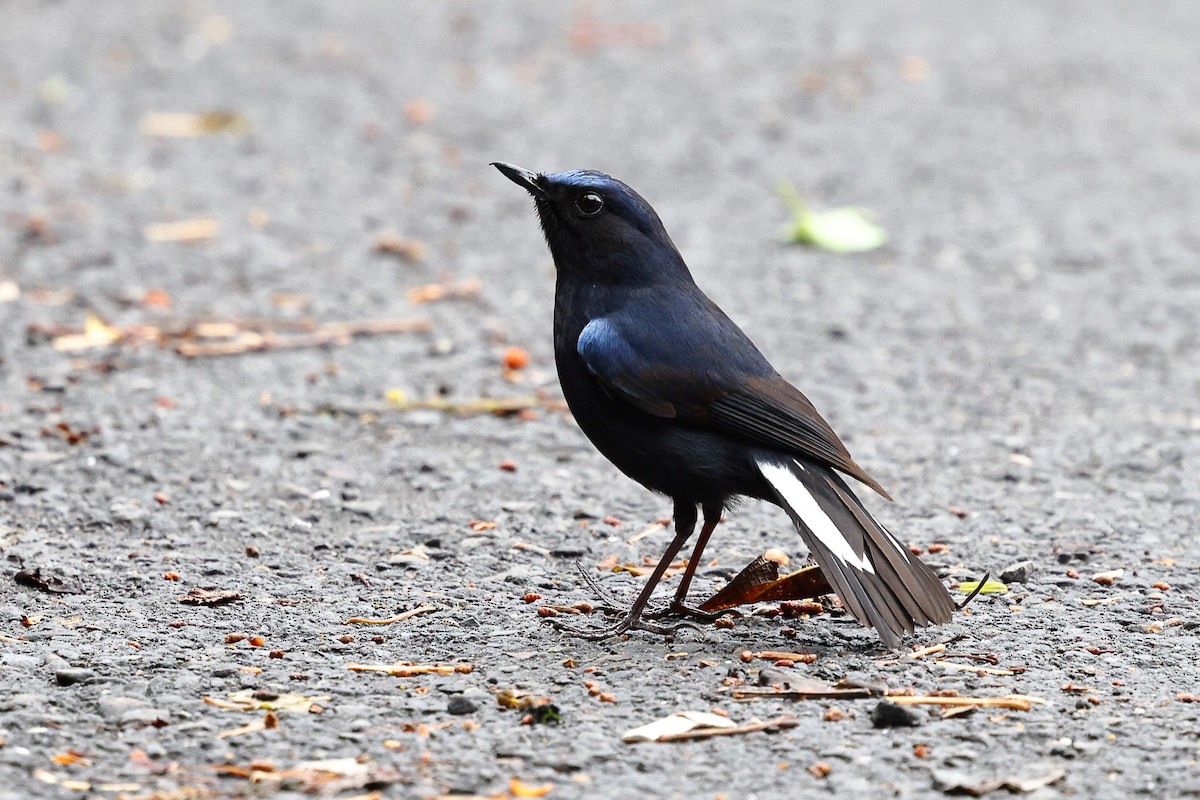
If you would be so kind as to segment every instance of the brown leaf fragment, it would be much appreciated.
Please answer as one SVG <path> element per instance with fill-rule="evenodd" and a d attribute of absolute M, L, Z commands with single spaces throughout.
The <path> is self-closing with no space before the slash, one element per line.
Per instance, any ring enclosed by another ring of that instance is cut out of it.
<path fill-rule="evenodd" d="M 779 564 L 760 555 L 747 566 L 728 584 L 700 606 L 701 610 L 712 612 L 724 610 L 740 605 L 762 602 L 800 600 L 805 600 L 831 593 L 832 589 L 817 566 L 811 565 L 783 577 L 778 576 Z"/>
<path fill-rule="evenodd" d="M 77 580 L 63 578 L 40 566 L 31 568 L 23 568 L 12 577 L 16 583 L 50 593 L 61 594 L 80 594 L 84 591 L 81 583 Z"/>
<path fill-rule="evenodd" d="M 410 289 L 407 293 L 407 298 L 411 304 L 422 304 L 447 300 L 478 300 L 482 287 L 482 281 L 478 278 L 467 278 L 455 284 L 432 283 Z"/>
<path fill-rule="evenodd" d="M 243 600 L 243 595 L 239 592 L 228 590 L 219 590 L 197 587 L 193 587 L 187 594 L 178 596 L 177 601 L 183 604 L 197 606 L 216 607 Z"/>
<path fill-rule="evenodd" d="M 394 232 L 389 231 L 380 234 L 376 240 L 374 249 L 377 253 L 394 256 L 408 263 L 419 263 L 425 259 L 427 251 L 427 245 L 421 240 L 403 237 Z"/>

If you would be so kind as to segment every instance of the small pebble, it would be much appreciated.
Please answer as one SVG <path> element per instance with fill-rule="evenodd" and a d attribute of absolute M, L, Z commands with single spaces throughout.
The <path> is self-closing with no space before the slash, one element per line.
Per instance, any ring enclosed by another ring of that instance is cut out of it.
<path fill-rule="evenodd" d="M 474 713 L 477 709 L 477 705 L 467 698 L 461 695 L 454 695 L 449 699 L 447 707 L 447 712 L 452 715 L 465 715 Z"/>

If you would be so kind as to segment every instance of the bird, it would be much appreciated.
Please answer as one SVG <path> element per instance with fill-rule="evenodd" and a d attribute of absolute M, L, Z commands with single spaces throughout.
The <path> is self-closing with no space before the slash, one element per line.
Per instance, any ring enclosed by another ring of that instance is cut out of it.
<path fill-rule="evenodd" d="M 875 519 L 847 483 L 852 479 L 891 501 L 885 488 L 856 463 L 841 440 L 804 394 L 778 373 L 748 336 L 700 289 L 652 205 L 626 184 L 595 169 L 540 174 L 499 160 L 491 165 L 530 194 L 556 269 L 552 341 L 557 373 L 569 411 L 592 444 L 626 476 L 673 501 L 674 537 L 629 610 L 614 626 L 569 631 L 596 640 L 639 629 L 667 635 L 675 630 L 653 621 L 667 615 L 701 615 L 687 603 L 687 594 L 701 556 L 725 511 L 747 497 L 782 507 L 844 607 L 859 623 L 876 630 L 885 648 L 894 649 L 917 628 L 949 622 L 955 605 L 935 572 Z M 703 515 L 703 523 L 673 599 L 662 614 L 647 610 L 654 590 Z"/>

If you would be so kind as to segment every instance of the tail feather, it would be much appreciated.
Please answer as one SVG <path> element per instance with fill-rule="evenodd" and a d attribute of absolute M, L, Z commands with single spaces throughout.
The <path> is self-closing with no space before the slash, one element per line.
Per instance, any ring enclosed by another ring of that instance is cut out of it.
<path fill-rule="evenodd" d="M 760 471 L 770 485 L 780 505 L 789 513 L 825 576 L 851 614 L 865 625 L 876 629 L 887 648 L 899 646 L 901 636 L 920 627 L 948 622 L 954 609 L 951 597 L 935 573 L 871 516 L 841 478 L 832 469 L 766 453 L 756 461 Z"/>

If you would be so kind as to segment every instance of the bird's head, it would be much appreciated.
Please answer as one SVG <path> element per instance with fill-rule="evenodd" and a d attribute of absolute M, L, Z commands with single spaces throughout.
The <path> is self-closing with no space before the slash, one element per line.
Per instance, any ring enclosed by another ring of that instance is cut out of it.
<path fill-rule="evenodd" d="M 558 271 L 591 281 L 648 282 L 687 270 L 656 212 L 639 194 L 622 182 L 604 173 L 588 170 L 538 174 L 507 163 L 493 161 L 493 166 L 511 180 L 526 189 L 534 199 L 541 225 Z"/>

